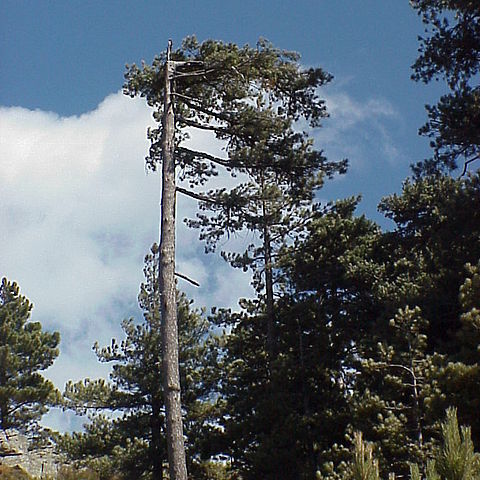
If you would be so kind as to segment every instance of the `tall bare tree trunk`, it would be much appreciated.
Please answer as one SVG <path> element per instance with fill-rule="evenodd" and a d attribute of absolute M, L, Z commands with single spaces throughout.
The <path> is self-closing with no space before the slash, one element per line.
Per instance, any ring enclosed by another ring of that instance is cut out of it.
<path fill-rule="evenodd" d="M 173 70 L 170 58 L 171 50 L 171 41 L 169 41 L 165 71 L 165 85 L 162 150 L 162 189 L 161 212 L 161 230 L 159 276 L 161 303 L 163 366 L 163 379 L 166 415 L 167 442 L 170 480 L 187 480 L 187 475 L 181 406 L 178 349 L 178 336 L 175 273 L 175 170 L 174 147 L 174 114 L 171 87 L 173 78 Z"/>

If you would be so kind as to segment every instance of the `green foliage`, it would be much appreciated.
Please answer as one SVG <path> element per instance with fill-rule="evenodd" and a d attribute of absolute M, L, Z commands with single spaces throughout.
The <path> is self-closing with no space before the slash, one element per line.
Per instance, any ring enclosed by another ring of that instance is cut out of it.
<path fill-rule="evenodd" d="M 441 450 L 436 459 L 436 469 L 440 476 L 448 480 L 472 480 L 479 477 L 480 473 L 480 456 L 474 453 L 474 450 L 469 427 L 463 427 L 459 430 L 455 409 L 451 409 L 447 411 L 447 418 L 445 422 L 442 426 L 443 440 L 443 445 Z"/>
<path fill-rule="evenodd" d="M 434 461 L 428 463 L 426 469 L 426 480 L 477 480 L 480 476 L 480 454 L 474 452 L 474 447 L 471 438 L 470 430 L 467 426 L 459 429 L 458 424 L 456 410 L 452 408 L 447 410 L 446 420 L 442 423 L 442 430 L 443 444 Z M 417 465 L 411 465 L 411 480 L 421 480 L 420 472 Z"/>
<path fill-rule="evenodd" d="M 23 432 L 38 430 L 38 421 L 48 410 L 48 406 L 55 404 L 59 401 L 59 395 L 53 384 L 42 376 L 39 371 L 44 370 L 51 366 L 58 354 L 58 346 L 60 339 L 59 332 L 50 333 L 43 331 L 40 323 L 29 321 L 32 305 L 20 292 L 18 285 L 3 278 L 0 287 L 0 429 L 16 428 Z"/>
<path fill-rule="evenodd" d="M 359 428 L 379 447 L 379 456 L 383 470 L 387 469 L 399 475 L 404 475 L 408 470 L 408 462 L 423 462 L 432 450 L 433 446 L 431 439 L 435 432 L 436 406 L 435 401 L 438 389 L 435 375 L 444 362 L 443 356 L 427 354 L 427 338 L 425 334 L 428 323 L 422 318 L 420 308 L 407 308 L 399 310 L 389 324 L 391 332 L 384 336 L 384 340 L 378 343 L 376 352 L 371 352 L 371 356 L 361 361 L 360 374 L 353 397 L 354 427 Z"/>
<path fill-rule="evenodd" d="M 88 415 L 90 422 L 85 425 L 85 431 L 64 435 L 59 441 L 62 448 L 81 465 L 87 465 L 105 479 L 115 472 L 126 479 L 149 478 L 161 479 L 167 457 L 165 435 L 163 390 L 161 365 L 160 326 L 157 285 L 158 251 L 155 245 L 151 254 L 147 255 L 145 267 L 146 282 L 140 288 L 139 303 L 144 311 L 145 322 L 139 325 L 128 319 L 122 323 L 126 338 L 118 343 L 114 338 L 110 345 L 102 348 L 96 344 L 94 348 L 100 361 L 112 363 L 112 371 L 109 381 L 85 379 L 79 382 L 67 384 L 64 395 L 67 407 Z M 216 408 L 212 397 L 217 381 L 217 347 L 218 339 L 201 313 L 190 308 L 190 303 L 183 294 L 178 296 L 178 310 L 180 353 L 180 365 L 182 380 L 182 398 L 186 408 L 185 429 L 189 454 L 190 470 L 200 469 L 202 462 L 217 453 L 210 439 L 218 435 L 218 428 L 213 424 Z"/>
<path fill-rule="evenodd" d="M 479 156 L 478 30 L 480 9 L 475 2 L 452 0 L 416 0 L 411 2 L 429 29 L 421 44 L 413 78 L 427 82 L 438 76 L 445 78 L 451 92 L 428 110 L 429 120 L 420 132 L 431 137 L 435 157 L 414 167 L 415 178 L 405 182 L 401 193 L 384 198 L 379 209 L 397 225 L 393 231 L 383 233 L 371 221 L 354 215 L 357 198 L 321 205 L 314 198 L 326 178 L 346 169 L 346 162 L 328 162 L 304 131 L 319 125 L 328 114 L 317 90 L 332 78 L 320 69 L 301 69 L 298 55 L 279 50 L 262 39 L 255 49 L 211 40 L 200 43 L 190 36 L 175 53 L 176 167 L 182 184 L 176 190 L 199 201 L 200 212 L 186 223 L 199 229 L 207 251 L 214 251 L 222 239 L 249 231 L 252 240 L 243 251 L 221 252 L 234 268 L 251 269 L 258 298 L 241 302 L 242 312 L 215 311 L 211 320 L 229 333 L 221 341 L 210 334 L 209 325 L 180 298 L 179 309 L 186 431 L 193 478 L 291 479 L 330 478 L 379 479 L 379 469 L 419 480 L 424 472 L 429 480 L 447 478 L 443 464 L 459 463 L 451 457 L 430 462 L 440 439 L 442 415 L 448 405 L 456 405 L 461 422 L 471 424 L 473 440 L 480 439 L 479 401 L 480 219 L 480 177 L 478 173 L 457 180 L 441 173 L 455 168 L 460 157 L 468 164 Z M 157 478 L 165 460 L 162 399 L 157 344 L 158 324 L 156 282 L 144 284 L 140 296 L 146 324 L 125 323 L 126 342 L 96 349 L 100 360 L 115 363 L 110 383 L 90 381 L 71 386 L 71 398 L 89 410 L 98 409 L 85 437 L 74 440 L 81 451 L 101 452 L 132 478 L 149 474 L 146 465 L 156 463 Z M 144 97 L 160 123 L 163 106 L 164 55 L 149 65 L 127 67 L 124 90 L 127 95 Z M 199 129 L 224 142 L 224 158 L 190 149 L 185 127 Z M 151 145 L 146 166 L 155 171 L 162 161 L 162 125 L 148 131 Z M 234 187 L 207 184 L 221 171 L 231 174 Z M 98 414 L 102 404 L 120 413 L 115 419 Z M 357 452 L 351 468 L 345 463 L 352 440 Z M 466 444 L 467 430 L 449 443 Z M 216 453 L 231 460 L 224 465 L 214 460 Z M 145 267 L 155 279 L 155 262 Z M 368 443 L 352 433 L 361 430 Z M 450 434 L 443 428 L 446 445 Z"/>
<path fill-rule="evenodd" d="M 244 311 L 237 314 L 221 311 L 215 316 L 218 324 L 232 328 L 226 340 L 221 393 L 225 408 L 221 423 L 225 428 L 224 452 L 244 479 L 265 478 L 311 478 L 315 473 L 336 479 L 347 473 L 341 467 L 354 431 L 361 430 L 374 447 L 380 468 L 400 477 L 408 475 L 411 461 L 425 465 L 434 452 L 441 436 L 440 422 L 447 405 L 457 406 L 461 421 L 472 425 L 472 437 L 478 439 L 478 333 L 476 326 L 478 303 L 478 269 L 465 264 L 476 265 L 480 256 L 480 220 L 476 206 L 480 202 L 479 174 L 456 180 L 448 176 L 427 177 L 406 182 L 402 194 L 389 197 L 382 202 L 381 209 L 398 224 L 394 231 L 383 233 L 367 219 L 354 216 L 356 200 L 344 200 L 313 216 L 300 237 L 279 250 L 277 284 L 279 294 L 275 302 L 277 353 L 270 363 L 261 301 L 243 302 Z"/>
<path fill-rule="evenodd" d="M 348 408 L 349 369 L 346 360 L 352 352 L 351 336 L 362 335 L 362 325 L 356 321 L 369 304 L 366 289 L 369 284 L 367 272 L 361 280 L 359 271 L 369 266 L 361 264 L 379 232 L 378 227 L 365 219 L 352 217 L 357 201 L 351 200 L 329 206 L 327 213 L 315 215 L 307 230 L 310 234 L 304 241 L 298 238 L 294 245 L 284 247 L 279 260 L 282 295 L 275 306 L 278 353 L 268 369 L 268 352 L 261 306 L 256 302 L 243 302 L 244 312 L 237 314 L 220 311 L 216 317 L 219 323 L 234 326 L 227 339 L 223 370 L 222 395 L 226 402 L 226 418 L 223 422 L 228 447 L 226 451 L 244 478 L 273 478 L 278 479 L 311 478 L 328 455 L 324 451 L 343 440 Z"/>
<path fill-rule="evenodd" d="M 316 151 L 306 132 L 294 127 L 296 121 L 314 129 L 327 116 L 325 104 L 317 95 L 318 88 L 331 81 L 331 76 L 319 68 L 302 69 L 297 54 L 280 50 L 263 39 L 253 48 L 210 40 L 200 43 L 193 37 L 188 37 L 173 55 L 175 62 L 176 147 L 175 152 L 180 178 L 191 190 L 180 187 L 176 190 L 198 200 L 200 210 L 195 219 L 185 220 L 189 226 L 200 229 L 200 239 L 205 241 L 205 251 L 213 252 L 220 240 L 240 233 L 252 233 L 252 240 L 243 251 L 222 251 L 222 256 L 234 267 L 253 270 L 253 284 L 263 305 L 268 343 L 269 359 L 273 358 L 276 347 L 274 300 L 276 277 L 276 257 L 286 238 L 299 236 L 320 206 L 313 201 L 315 192 L 323 183 L 325 177 L 346 171 L 346 161 L 328 162 L 321 151 Z M 127 68 L 124 92 L 131 96 L 142 95 L 155 110 L 154 117 L 159 123 L 162 113 L 162 86 L 159 80 L 163 74 L 165 57 L 160 55 L 151 65 L 133 66 Z M 204 152 L 192 151 L 184 140 L 188 139 L 184 126 L 207 131 L 226 143 L 223 148 L 228 158 L 220 158 Z M 162 125 L 148 133 L 151 144 L 147 165 L 155 170 L 161 160 Z M 237 179 L 234 186 L 205 190 L 204 185 L 220 171 L 224 171 Z"/>
<path fill-rule="evenodd" d="M 454 179 L 447 176 L 425 178 L 415 181 L 407 180 L 404 184 L 402 194 L 389 196 L 381 202 L 379 209 L 396 223 L 396 231 L 384 235 L 383 260 L 385 265 L 388 283 L 382 289 L 383 296 L 391 305 L 390 319 L 398 308 L 418 306 L 429 325 L 427 333 L 430 348 L 442 353 L 452 353 L 459 350 L 455 340 L 462 323 L 460 319 L 462 311 L 458 293 L 465 279 L 465 267 L 467 263 L 476 264 L 480 256 L 480 211 L 476 206 L 480 201 L 480 173 L 460 179 Z"/>
<path fill-rule="evenodd" d="M 357 432 L 354 437 L 354 458 L 352 466 L 351 475 L 351 480 L 380 480 L 378 462 L 373 457 L 373 450 L 372 446 L 364 443 L 360 432 Z"/>
<path fill-rule="evenodd" d="M 466 266 L 467 276 L 463 284 L 460 289 L 460 301 L 463 311 L 461 316 L 462 326 L 460 334 L 463 349 L 462 352 L 462 359 L 468 363 L 478 363 L 480 352 L 480 261 L 476 265 L 472 265 L 468 262 Z"/>
<path fill-rule="evenodd" d="M 434 158 L 417 164 L 414 170 L 417 174 L 425 173 L 430 174 L 443 170 L 449 171 L 455 169 L 459 159 L 463 159 L 466 168 L 468 164 L 479 158 L 480 152 L 480 88 L 478 84 L 478 74 L 480 70 L 480 6 L 475 0 L 410 0 L 412 5 L 422 17 L 427 35 L 420 38 L 419 56 L 413 66 L 414 72 L 412 78 L 417 81 L 429 82 L 433 79 L 444 78 L 451 92 L 441 97 L 437 105 L 426 107 L 429 119 L 425 126 L 420 129 L 420 133 L 432 138 L 431 146 L 434 150 Z"/>
<path fill-rule="evenodd" d="M 480 454 L 474 452 L 474 448 L 468 427 L 459 428 L 455 409 L 451 408 L 446 411 L 446 418 L 442 423 L 442 447 L 436 450 L 433 460 L 428 460 L 423 463 L 423 469 L 426 474 L 425 480 L 477 480 L 480 476 Z M 353 480 L 380 480 L 379 465 L 373 454 L 373 446 L 364 441 L 360 432 L 356 432 L 354 436 L 352 457 L 341 478 L 347 478 Z M 411 480 L 422 480 L 421 470 L 417 464 L 410 463 L 409 468 Z M 339 478 L 332 470 L 332 475 L 326 478 Z M 389 479 L 393 480 L 397 477 L 390 472 Z"/>
<path fill-rule="evenodd" d="M 273 131 L 282 131 L 293 121 L 305 119 L 317 126 L 325 115 L 325 104 L 316 96 L 316 88 L 329 81 L 332 77 L 320 69 L 300 70 L 298 54 L 277 49 L 265 40 L 260 40 L 255 47 L 246 46 L 240 47 L 234 44 L 211 40 L 200 43 L 193 37 L 187 37 L 180 48 L 172 53 L 172 59 L 177 62 L 175 75 L 176 87 L 177 126 L 180 130 L 187 125 L 212 131 L 219 138 L 228 140 L 227 152 L 235 153 L 248 145 L 253 146 L 253 140 L 264 141 L 269 140 Z M 165 53 L 155 58 L 151 66 L 144 64 L 140 68 L 134 65 L 128 67 L 125 76 L 124 93 L 130 96 L 141 96 L 146 98 L 147 103 L 155 108 L 154 118 L 160 123 L 163 98 L 163 85 L 161 81 L 165 66 Z M 212 156 L 198 152 L 179 150 L 179 165 L 187 168 L 186 175 L 199 174 L 198 182 L 212 174 L 212 170 L 204 162 Z M 158 141 L 161 137 L 161 125 L 158 130 L 152 130 L 148 133 L 153 145 L 146 163 L 154 169 L 161 158 Z M 243 164 L 234 163 L 225 166 L 239 167 Z"/>

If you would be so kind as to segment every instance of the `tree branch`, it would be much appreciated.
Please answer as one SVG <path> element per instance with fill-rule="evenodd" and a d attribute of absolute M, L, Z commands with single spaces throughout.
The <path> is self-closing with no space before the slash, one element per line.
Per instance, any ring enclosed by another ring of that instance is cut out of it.
<path fill-rule="evenodd" d="M 182 153 L 190 154 L 196 157 L 200 157 L 226 167 L 230 166 L 234 165 L 230 164 L 228 160 L 222 159 L 219 157 L 214 156 L 207 153 L 193 150 L 183 147 L 177 147 L 177 151 L 181 152 Z"/>
<path fill-rule="evenodd" d="M 221 205 L 223 204 L 204 195 L 185 189 L 181 187 L 177 186 L 176 191 L 197 200 L 209 203 Z"/>
<path fill-rule="evenodd" d="M 466 174 L 468 165 L 473 162 L 479 159 L 480 159 L 480 154 L 477 154 L 477 155 L 470 159 L 464 162 L 464 167 L 462 172 L 460 176 L 461 177 L 465 175 Z"/>
<path fill-rule="evenodd" d="M 183 98 L 188 107 L 194 110 L 197 110 L 201 112 L 211 116 L 218 119 L 229 122 L 232 120 L 230 116 L 222 112 L 216 112 L 210 109 L 203 107 L 200 105 L 192 103 L 192 99 L 195 103 L 195 100 L 181 94 L 174 94 L 179 97 Z"/>
<path fill-rule="evenodd" d="M 181 274 L 182 273 L 175 272 L 175 275 L 187 281 L 197 287 L 200 287 L 200 284 L 194 280 L 185 275 Z"/>
<path fill-rule="evenodd" d="M 185 125 L 205 130 L 223 133 L 230 133 L 229 131 L 224 128 L 220 127 L 216 127 L 211 125 L 203 124 L 187 119 L 186 118 L 179 115 L 177 117 L 179 121 L 183 122 Z"/>

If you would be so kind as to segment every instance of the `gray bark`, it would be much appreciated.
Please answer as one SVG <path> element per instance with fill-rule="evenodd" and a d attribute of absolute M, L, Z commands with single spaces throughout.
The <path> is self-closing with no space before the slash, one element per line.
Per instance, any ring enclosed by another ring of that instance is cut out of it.
<path fill-rule="evenodd" d="M 175 273 L 175 197 L 176 193 L 175 184 L 174 133 L 174 116 L 172 90 L 173 65 L 170 60 L 171 46 L 171 40 L 169 42 L 165 72 L 165 87 L 163 125 L 162 154 L 162 186 L 160 260 L 159 265 L 159 282 L 161 298 L 163 383 L 164 387 L 168 455 L 170 480 L 187 480 L 187 475 L 181 406 L 178 349 L 178 336 L 176 294 Z"/>

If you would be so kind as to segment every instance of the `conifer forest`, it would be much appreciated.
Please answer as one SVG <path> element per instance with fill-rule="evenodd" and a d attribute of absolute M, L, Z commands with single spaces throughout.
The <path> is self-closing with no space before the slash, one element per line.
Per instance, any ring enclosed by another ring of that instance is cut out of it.
<path fill-rule="evenodd" d="M 140 98 L 152 108 L 155 125 L 146 132 L 150 147 L 144 167 L 162 177 L 162 240 L 146 253 L 138 299 L 144 321 L 129 319 L 122 321 L 123 336 L 106 345 L 93 345 L 98 361 L 111 366 L 110 377 L 67 382 L 63 393 L 41 374 L 59 355 L 60 335 L 29 319 L 33 308 L 15 280 L 3 278 L 0 288 L 0 430 L 16 429 L 39 441 L 50 441 L 75 471 L 70 478 L 133 480 L 341 480 L 471 480 L 480 478 L 480 391 L 480 3 L 473 0 L 416 0 L 409 2 L 424 22 L 427 34 L 418 40 L 418 52 L 412 52 L 412 81 L 427 85 L 436 80 L 445 82 L 449 90 L 427 109 L 418 133 L 430 140 L 430 158 L 412 160 L 411 172 L 401 191 L 384 197 L 377 208 L 393 227 L 386 229 L 357 211 L 362 192 L 356 197 L 323 199 L 322 187 L 337 177 L 350 175 L 348 159 L 330 159 L 312 135 L 328 121 L 329 111 L 321 93 L 333 76 L 319 66 L 304 67 L 299 54 L 282 50 L 262 38 L 253 46 L 186 37 L 181 45 L 170 45 L 149 64 L 126 66 L 123 94 Z M 252 298 L 240 298 L 238 309 L 201 309 L 180 290 L 185 281 L 196 282 L 175 269 L 175 222 L 195 228 L 206 255 L 219 256 L 251 278 Z M 84 417 L 84 429 L 62 434 L 43 428 L 40 419 L 53 405 Z M 193 150 L 187 138 L 194 130 L 205 132 L 224 144 L 224 154 Z M 181 195 L 196 201 L 197 211 L 191 218 L 176 218 L 175 201 Z M 241 235 L 250 242 L 230 241 Z"/>

